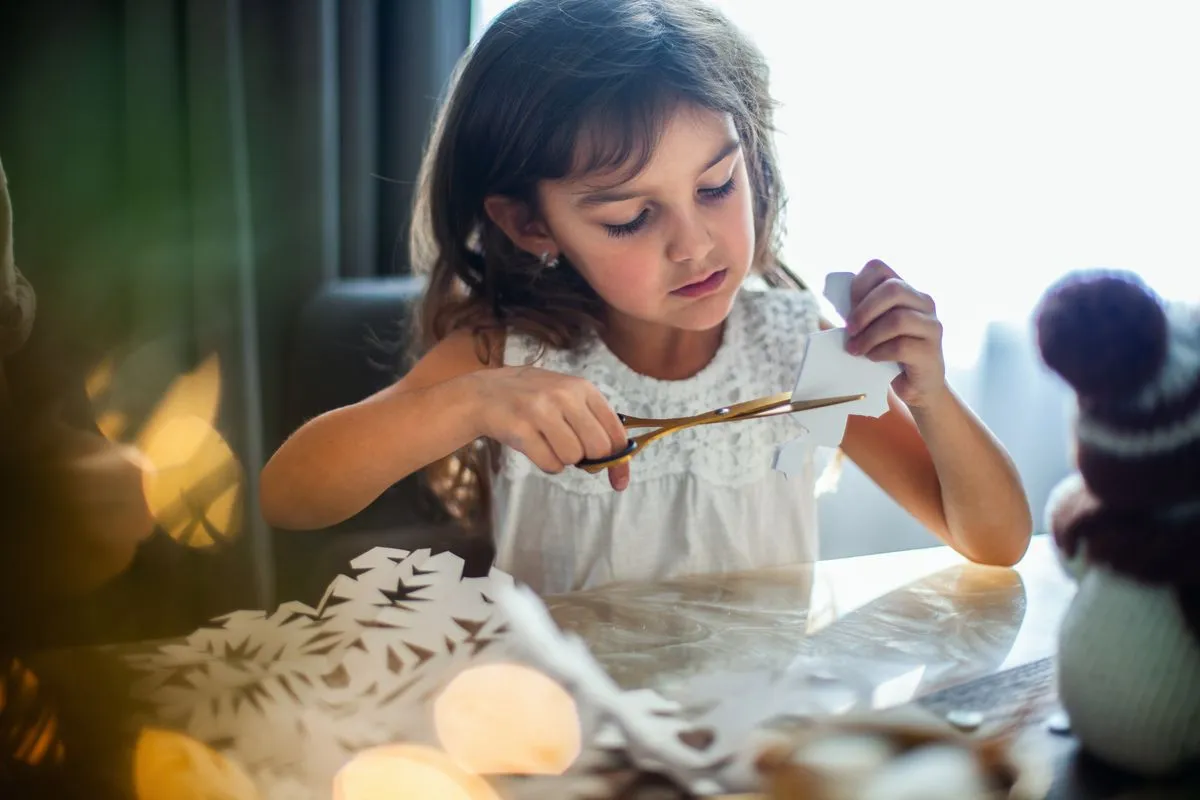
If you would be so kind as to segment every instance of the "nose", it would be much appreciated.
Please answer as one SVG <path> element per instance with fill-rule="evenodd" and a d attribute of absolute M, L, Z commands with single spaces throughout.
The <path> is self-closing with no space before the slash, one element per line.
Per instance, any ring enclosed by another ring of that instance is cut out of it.
<path fill-rule="evenodd" d="M 668 245 L 667 256 L 672 262 L 684 264 L 692 262 L 701 262 L 714 249 L 714 243 L 704 219 L 698 214 L 694 212 L 679 216 Z"/>

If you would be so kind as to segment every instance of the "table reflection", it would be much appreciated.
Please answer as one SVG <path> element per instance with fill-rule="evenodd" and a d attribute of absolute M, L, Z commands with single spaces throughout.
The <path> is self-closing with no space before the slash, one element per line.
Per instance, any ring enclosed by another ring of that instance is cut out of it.
<path fill-rule="evenodd" d="M 870 693 L 876 707 L 907 701 L 916 695 L 1052 655 L 1059 622 L 1074 589 L 1056 564 L 1049 540 L 1037 536 L 1024 560 L 1014 570 L 973 565 L 945 547 L 725 575 L 700 576 L 660 582 L 615 584 L 547 600 L 557 624 L 581 637 L 621 687 L 670 690 L 695 674 L 785 669 L 790 666 L 830 672 Z"/>

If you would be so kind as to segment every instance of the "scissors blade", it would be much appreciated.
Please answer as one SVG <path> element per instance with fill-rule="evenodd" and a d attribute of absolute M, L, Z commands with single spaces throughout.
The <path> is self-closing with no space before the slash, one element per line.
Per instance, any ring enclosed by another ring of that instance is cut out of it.
<path fill-rule="evenodd" d="M 708 425 L 740 420 L 756 419 L 839 405 L 854 402 L 865 398 L 865 394 L 848 395 L 797 401 L 792 401 L 787 393 L 736 404 L 710 412 L 677 420 L 653 420 L 620 415 L 625 428 L 650 427 L 659 427 L 663 434 L 670 433 L 678 422 L 678 428 Z M 576 466 L 594 474 L 622 462 L 629 461 L 643 446 L 631 437 L 627 448 L 607 458 L 581 461 Z M 648 444 L 661 434 L 656 433 L 644 444 Z"/>
<path fill-rule="evenodd" d="M 787 401 L 774 404 L 768 407 L 733 415 L 726 418 L 731 421 L 761 418 L 787 414 L 856 402 L 865 398 L 866 394 L 857 394 L 798 401 Z"/>
<path fill-rule="evenodd" d="M 800 411 L 833 406 L 854 402 L 865 399 L 867 395 L 864 393 L 815 399 L 803 401 L 797 401 L 790 403 L 788 407 L 793 411 Z"/>
<path fill-rule="evenodd" d="M 622 414 L 618 415 L 625 428 L 679 428 L 724 422 L 745 417 L 784 405 L 791 401 L 790 393 L 782 393 L 738 403 L 686 417 L 668 418 L 645 418 Z"/>

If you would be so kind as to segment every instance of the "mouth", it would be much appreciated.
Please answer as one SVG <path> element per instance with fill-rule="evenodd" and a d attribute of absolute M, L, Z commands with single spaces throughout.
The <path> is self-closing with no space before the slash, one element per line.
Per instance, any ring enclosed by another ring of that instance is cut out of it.
<path fill-rule="evenodd" d="M 691 298 L 703 296 L 714 292 L 722 286 L 729 270 L 722 269 L 712 273 L 701 280 L 673 290 L 670 294 Z"/>

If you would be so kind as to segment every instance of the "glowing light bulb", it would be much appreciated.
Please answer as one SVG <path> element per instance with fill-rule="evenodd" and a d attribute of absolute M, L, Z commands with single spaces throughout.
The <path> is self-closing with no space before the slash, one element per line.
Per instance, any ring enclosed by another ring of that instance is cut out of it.
<path fill-rule="evenodd" d="M 425 800 L 501 800 L 485 779 L 466 771 L 447 755 L 434 749 L 421 746 L 397 744 L 372 748 L 358 754 L 338 772 L 333 784 L 333 800 L 399 800 L 410 798 Z"/>
<path fill-rule="evenodd" d="M 536 670 L 515 664 L 495 663 L 465 670 L 453 679 L 434 703 L 434 721 L 438 737 L 444 749 L 467 768 L 479 774 L 562 774 L 575 760 L 581 751 L 581 735 L 578 711 L 574 700 L 559 684 Z"/>

